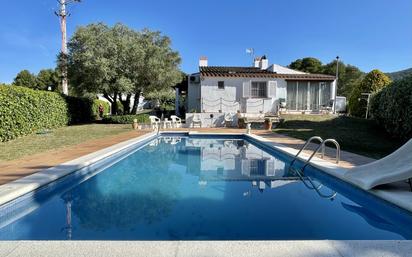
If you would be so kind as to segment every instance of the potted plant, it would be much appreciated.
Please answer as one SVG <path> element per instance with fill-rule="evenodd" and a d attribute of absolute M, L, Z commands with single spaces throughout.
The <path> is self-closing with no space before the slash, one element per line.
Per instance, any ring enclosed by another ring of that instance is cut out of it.
<path fill-rule="evenodd" d="M 138 127 L 138 124 L 137 119 L 134 119 L 133 122 L 132 126 L 135 131 Z"/>
<path fill-rule="evenodd" d="M 267 117 L 265 119 L 264 125 L 266 126 L 264 126 L 266 130 L 272 130 L 272 124 L 273 122 L 271 118 Z"/>

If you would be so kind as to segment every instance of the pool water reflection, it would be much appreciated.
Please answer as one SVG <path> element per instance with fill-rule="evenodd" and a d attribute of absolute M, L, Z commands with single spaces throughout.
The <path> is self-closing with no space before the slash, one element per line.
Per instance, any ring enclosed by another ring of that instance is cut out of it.
<path fill-rule="evenodd" d="M 80 240 L 236 240 L 340 239 L 412 239 L 412 232 L 403 226 L 412 220 L 408 213 L 378 209 L 381 205 L 361 205 L 353 199 L 365 199 L 356 192 L 353 198 L 338 194 L 333 201 L 324 199 L 306 188 L 303 183 L 290 172 L 285 157 L 270 154 L 247 140 L 232 138 L 199 138 L 171 136 L 157 138 L 142 148 L 85 181 L 56 190 L 53 195 L 38 193 L 33 199 L 22 201 L 13 211 L 13 206 L 0 210 L 0 239 L 61 240 L 67 239 Z M 334 185 L 326 178 L 313 176 L 319 182 Z M 387 213 L 382 217 L 381 212 Z"/>

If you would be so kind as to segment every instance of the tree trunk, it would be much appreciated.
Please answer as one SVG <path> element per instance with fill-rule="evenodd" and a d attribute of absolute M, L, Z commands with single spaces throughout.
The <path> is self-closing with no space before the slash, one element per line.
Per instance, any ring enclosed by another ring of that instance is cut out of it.
<path fill-rule="evenodd" d="M 116 91 L 113 95 L 113 99 L 111 113 L 112 115 L 116 115 L 117 113 L 117 112 L 118 107 L 117 100 L 118 95 Z"/>
<path fill-rule="evenodd" d="M 129 95 L 128 93 L 125 100 L 121 99 L 120 100 L 123 105 L 124 109 L 123 114 L 130 114 L 130 102 L 132 94 L 129 93 Z"/>
<path fill-rule="evenodd" d="M 141 92 L 141 90 L 137 90 L 139 91 L 136 91 L 134 99 L 133 107 L 131 111 L 132 114 L 137 114 L 139 101 L 140 96 Z"/>

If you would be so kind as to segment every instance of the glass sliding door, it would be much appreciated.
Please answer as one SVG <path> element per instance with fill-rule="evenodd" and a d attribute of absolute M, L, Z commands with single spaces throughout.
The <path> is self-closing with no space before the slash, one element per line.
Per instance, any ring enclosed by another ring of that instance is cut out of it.
<path fill-rule="evenodd" d="M 315 82 L 310 82 L 310 109 L 313 111 L 318 111 L 319 109 L 319 82 L 313 81 Z"/>
<path fill-rule="evenodd" d="M 296 103 L 297 95 L 297 81 L 287 81 L 287 109 L 292 110 L 296 110 L 297 108 L 297 101 Z"/>
<path fill-rule="evenodd" d="M 320 82 L 320 105 L 323 106 L 329 106 L 330 101 L 331 97 L 331 87 L 330 82 Z"/>
<path fill-rule="evenodd" d="M 308 108 L 307 104 L 308 92 L 308 82 L 306 81 L 300 81 L 298 82 L 297 99 L 297 109 L 300 110 L 307 110 Z"/>

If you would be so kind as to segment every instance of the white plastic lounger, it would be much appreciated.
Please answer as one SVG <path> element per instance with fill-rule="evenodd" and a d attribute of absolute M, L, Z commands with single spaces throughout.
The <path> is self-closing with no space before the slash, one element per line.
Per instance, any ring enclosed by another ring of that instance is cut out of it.
<path fill-rule="evenodd" d="M 407 143 L 391 154 L 381 159 L 368 164 L 352 168 L 346 171 L 343 176 L 346 180 L 358 186 L 363 189 L 368 190 L 380 185 L 407 180 L 412 178 L 412 138 Z"/>

